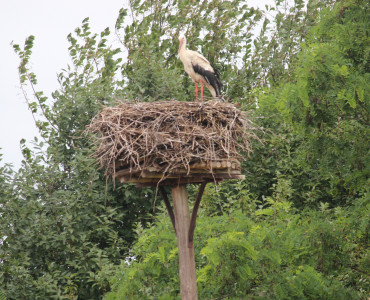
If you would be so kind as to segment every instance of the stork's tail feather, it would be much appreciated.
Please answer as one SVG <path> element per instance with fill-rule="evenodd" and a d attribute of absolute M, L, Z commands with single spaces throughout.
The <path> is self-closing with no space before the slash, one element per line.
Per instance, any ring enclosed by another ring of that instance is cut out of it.
<path fill-rule="evenodd" d="M 220 97 L 221 95 L 222 82 L 220 80 L 219 75 L 220 75 L 218 71 L 212 66 L 212 67 L 214 71 L 210 71 L 203 68 L 198 65 L 193 65 L 193 67 L 194 71 L 202 76 L 207 82 L 207 83 L 213 87 L 215 91 L 216 97 Z"/>

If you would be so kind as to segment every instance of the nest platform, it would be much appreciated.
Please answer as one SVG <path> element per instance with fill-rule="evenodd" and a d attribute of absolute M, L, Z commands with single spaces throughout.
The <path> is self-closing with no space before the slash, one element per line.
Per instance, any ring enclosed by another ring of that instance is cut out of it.
<path fill-rule="evenodd" d="M 178 168 L 172 169 L 170 173 L 164 174 L 160 168 L 156 167 L 149 167 L 144 170 L 136 169 L 117 169 L 114 176 L 122 183 L 136 183 L 137 187 L 152 186 L 171 186 L 183 184 L 209 182 L 213 182 L 217 183 L 225 179 L 243 179 L 246 177 L 241 174 L 241 169 L 240 162 L 236 160 L 219 160 L 221 161 L 202 162 L 191 164 L 188 169 L 182 168 Z"/>
<path fill-rule="evenodd" d="M 257 139 L 256 128 L 248 117 L 248 113 L 240 111 L 231 103 L 226 103 L 214 100 L 202 103 L 198 102 L 182 102 L 174 100 L 169 101 L 138 103 L 124 102 L 114 107 L 106 107 L 97 115 L 93 119 L 87 130 L 95 134 L 96 151 L 95 155 L 107 174 L 123 183 L 135 183 L 139 186 L 172 185 L 212 181 L 216 182 L 226 179 L 245 179 L 241 172 L 240 162 L 247 157 L 251 150 L 251 139 Z"/>

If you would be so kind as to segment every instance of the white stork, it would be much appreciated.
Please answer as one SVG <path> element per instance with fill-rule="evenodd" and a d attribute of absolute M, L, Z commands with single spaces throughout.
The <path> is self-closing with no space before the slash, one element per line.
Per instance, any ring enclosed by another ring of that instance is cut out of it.
<path fill-rule="evenodd" d="M 201 88 L 201 99 L 203 103 L 203 84 L 208 88 L 211 93 L 213 97 L 220 97 L 222 84 L 220 80 L 218 71 L 213 67 L 207 59 L 197 52 L 190 50 L 186 49 L 186 37 L 182 35 L 179 38 L 179 48 L 178 53 L 181 61 L 183 62 L 185 71 L 193 80 L 195 84 L 196 101 L 198 101 L 198 87 L 197 82 L 200 82 Z"/>

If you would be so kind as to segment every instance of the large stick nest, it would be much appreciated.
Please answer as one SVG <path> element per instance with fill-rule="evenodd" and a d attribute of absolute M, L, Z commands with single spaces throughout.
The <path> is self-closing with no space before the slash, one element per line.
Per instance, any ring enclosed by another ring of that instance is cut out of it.
<path fill-rule="evenodd" d="M 123 103 L 115 107 L 106 107 L 97 115 L 93 118 L 91 123 L 87 128 L 88 132 L 97 133 L 97 147 L 96 156 L 100 162 L 101 166 L 106 168 L 107 175 L 113 175 L 117 169 L 123 169 L 144 170 L 150 167 L 154 167 L 165 174 L 169 174 L 174 169 L 183 168 L 189 170 L 191 164 L 202 162 L 210 162 L 220 160 L 244 159 L 251 151 L 251 139 L 258 139 L 256 135 L 256 128 L 249 119 L 246 112 L 239 111 L 233 104 L 216 101 L 210 101 L 203 103 L 194 102 L 164 101 L 163 102 L 137 103 Z"/>

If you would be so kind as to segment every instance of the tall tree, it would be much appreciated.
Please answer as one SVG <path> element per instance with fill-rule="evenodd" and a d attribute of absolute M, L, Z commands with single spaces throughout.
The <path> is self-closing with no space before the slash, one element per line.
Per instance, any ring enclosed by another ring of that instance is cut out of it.
<path fill-rule="evenodd" d="M 100 299 L 108 287 L 105 282 L 98 277 L 97 273 L 106 262 L 117 262 L 128 253 L 129 246 L 135 238 L 134 224 L 142 221 L 144 225 L 150 218 L 152 190 L 137 190 L 131 186 L 118 186 L 114 190 L 112 182 L 107 182 L 103 172 L 92 157 L 94 146 L 89 137 L 84 134 L 85 127 L 102 106 L 113 102 L 120 93 L 120 82 L 115 75 L 120 66 L 120 59 L 115 57 L 119 50 L 108 47 L 106 38 L 109 33 L 108 28 L 99 35 L 90 33 L 88 19 L 85 19 L 81 28 L 76 29 L 75 33 L 68 36 L 70 43 L 69 51 L 72 59 L 72 65 L 58 75 L 60 88 L 53 93 L 53 101 L 49 100 L 43 93 L 37 90 L 37 78 L 29 67 L 34 39 L 33 35 L 27 39 L 24 47 L 13 45 L 21 60 L 19 71 L 22 88 L 34 95 L 26 98 L 43 140 L 35 139 L 33 148 L 30 148 L 23 139 L 21 145 L 24 158 L 20 170 L 12 176 L 6 178 L 2 192 L 1 203 L 0 235 L 1 243 L 0 283 L 7 299 L 47 299 L 51 298 L 70 299 Z"/>
<path fill-rule="evenodd" d="M 318 11 L 323 7 L 330 6 L 332 1 L 320 1 L 312 0 L 305 6 L 303 0 L 295 1 L 294 5 L 288 6 L 285 1 L 275 1 L 273 5 L 267 6 L 265 11 L 249 6 L 246 1 L 239 0 L 235 1 L 220 0 L 195 2 L 190 0 L 156 1 L 154 6 L 152 1 L 132 1 L 128 10 L 122 9 L 116 24 L 116 29 L 127 54 L 127 61 L 123 66 L 123 73 L 126 80 L 126 93 L 137 98 L 150 101 L 162 98 L 175 98 L 179 100 L 189 100 L 193 94 L 191 80 L 185 75 L 181 64 L 177 58 L 178 38 L 180 33 L 186 34 L 189 48 L 200 52 L 221 72 L 224 85 L 224 93 L 233 101 L 252 103 L 255 101 L 249 97 L 254 89 L 276 83 L 294 71 L 291 67 L 309 28 L 316 23 Z"/>
<path fill-rule="evenodd" d="M 311 30 L 303 47 L 303 51 L 298 55 L 294 76 L 290 82 L 278 86 L 259 98 L 259 104 L 263 114 L 271 115 L 275 114 L 275 119 L 270 125 L 283 128 L 279 137 L 284 143 L 274 140 L 283 147 L 283 153 L 276 151 L 280 155 L 285 153 L 289 155 L 289 162 L 281 156 L 283 163 L 278 166 L 279 173 L 291 175 L 298 204 L 316 204 L 321 201 L 333 203 L 333 205 L 344 204 L 362 196 L 369 174 L 369 100 L 369 88 L 367 83 L 369 79 L 368 49 L 369 33 L 368 7 L 365 1 L 339 1 L 333 9 L 323 10 L 320 23 Z"/>

